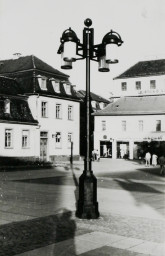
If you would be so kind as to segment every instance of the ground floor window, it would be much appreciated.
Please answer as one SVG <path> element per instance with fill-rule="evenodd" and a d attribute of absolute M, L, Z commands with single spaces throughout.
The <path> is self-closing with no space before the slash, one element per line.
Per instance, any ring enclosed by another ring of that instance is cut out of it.
<path fill-rule="evenodd" d="M 22 148 L 28 148 L 29 146 L 29 130 L 23 130 L 22 133 Z"/>
<path fill-rule="evenodd" d="M 61 148 L 61 144 L 62 140 L 61 136 L 61 132 L 56 132 L 55 137 L 55 147 L 57 148 Z"/>
<path fill-rule="evenodd" d="M 125 142 L 124 141 L 120 142 L 117 142 L 117 158 L 122 158 L 126 159 L 129 158 L 129 142 Z"/>

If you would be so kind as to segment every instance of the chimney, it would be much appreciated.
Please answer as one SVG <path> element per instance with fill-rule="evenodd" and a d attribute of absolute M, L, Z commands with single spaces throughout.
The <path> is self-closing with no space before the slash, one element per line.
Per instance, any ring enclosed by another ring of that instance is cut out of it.
<path fill-rule="evenodd" d="M 19 53 L 14 53 L 13 55 L 14 59 L 17 59 L 23 54 Z"/>

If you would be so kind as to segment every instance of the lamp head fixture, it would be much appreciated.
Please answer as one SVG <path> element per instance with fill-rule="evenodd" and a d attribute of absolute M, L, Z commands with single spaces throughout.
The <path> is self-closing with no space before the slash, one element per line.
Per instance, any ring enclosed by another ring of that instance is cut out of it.
<path fill-rule="evenodd" d="M 112 29 L 111 31 L 107 33 L 104 37 L 102 41 L 102 44 L 106 45 L 109 44 L 115 44 L 119 46 L 121 46 L 123 42 L 120 36 L 116 31 L 115 33 Z"/>
<path fill-rule="evenodd" d="M 80 41 L 77 36 L 75 32 L 70 28 L 66 30 L 63 32 L 60 42 L 61 40 L 61 43 L 69 42 L 73 42 L 78 43 Z"/>
<path fill-rule="evenodd" d="M 102 45 L 105 47 L 106 59 L 106 63 L 113 64 L 118 63 L 118 59 L 116 58 L 117 56 L 117 46 L 121 46 L 123 42 L 119 34 L 111 30 L 110 32 L 105 35 L 102 41 Z"/>

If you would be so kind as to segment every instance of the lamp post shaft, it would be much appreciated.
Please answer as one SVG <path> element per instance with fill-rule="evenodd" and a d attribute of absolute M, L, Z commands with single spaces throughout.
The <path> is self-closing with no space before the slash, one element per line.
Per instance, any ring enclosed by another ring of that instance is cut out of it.
<path fill-rule="evenodd" d="M 80 176 L 79 181 L 79 199 L 77 205 L 77 207 L 76 216 L 80 218 L 89 219 L 95 219 L 99 217 L 98 207 L 97 196 L 97 180 L 93 173 L 91 169 L 91 109 L 90 88 L 90 59 L 92 50 L 93 34 L 93 29 L 88 28 L 84 28 L 83 34 L 84 42 L 84 49 L 86 61 L 86 98 L 85 96 L 86 102 L 86 152 L 84 164 L 84 170 L 82 175 Z"/>
<path fill-rule="evenodd" d="M 89 175 L 90 175 L 91 169 L 91 107 L 90 90 L 90 34 L 86 32 L 86 38 L 87 36 L 86 45 L 86 82 L 86 151 L 85 166 L 86 174 Z"/>

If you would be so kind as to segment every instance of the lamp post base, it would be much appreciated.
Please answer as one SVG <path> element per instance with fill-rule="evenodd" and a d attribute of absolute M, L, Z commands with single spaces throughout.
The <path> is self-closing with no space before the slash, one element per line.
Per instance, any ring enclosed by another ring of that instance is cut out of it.
<path fill-rule="evenodd" d="M 98 206 L 97 197 L 97 180 L 92 171 L 87 175 L 87 173 L 85 170 L 81 176 L 80 175 L 79 182 L 79 199 L 77 203 L 77 207 L 76 216 L 83 219 L 97 219 L 99 216 Z"/>

